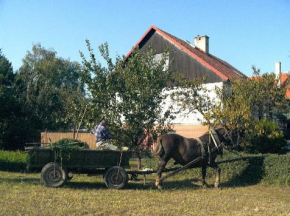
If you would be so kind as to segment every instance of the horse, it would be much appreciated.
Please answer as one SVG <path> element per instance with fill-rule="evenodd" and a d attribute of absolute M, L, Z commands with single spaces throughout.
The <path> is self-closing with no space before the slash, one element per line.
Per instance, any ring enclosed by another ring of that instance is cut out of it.
<path fill-rule="evenodd" d="M 208 166 L 216 170 L 215 188 L 220 188 L 220 176 L 221 170 L 215 160 L 218 155 L 222 155 L 223 151 L 223 147 L 225 144 L 234 146 L 234 141 L 232 136 L 226 128 L 222 128 L 216 129 L 210 128 L 208 132 L 204 134 L 200 137 L 195 139 L 189 139 L 181 136 L 177 134 L 168 134 L 158 137 L 156 142 L 153 144 L 152 153 L 155 156 L 159 156 L 159 162 L 157 172 L 156 182 L 155 184 L 157 188 L 162 188 L 162 182 L 160 179 L 163 171 L 168 161 L 172 158 L 175 160 L 175 164 L 185 165 L 194 160 L 200 157 L 203 157 L 198 161 L 187 168 L 191 168 L 202 167 L 202 186 L 204 187 L 208 186 L 205 180 L 206 174 L 206 170 Z"/>

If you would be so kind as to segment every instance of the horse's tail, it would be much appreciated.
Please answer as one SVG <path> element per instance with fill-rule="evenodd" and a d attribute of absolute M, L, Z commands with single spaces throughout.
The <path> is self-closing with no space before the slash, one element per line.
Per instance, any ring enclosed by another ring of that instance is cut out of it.
<path fill-rule="evenodd" d="M 155 141 L 153 144 L 153 146 L 151 151 L 154 156 L 160 156 L 162 154 L 163 150 L 162 140 L 162 136 L 161 136 L 157 137 L 156 143 Z"/>

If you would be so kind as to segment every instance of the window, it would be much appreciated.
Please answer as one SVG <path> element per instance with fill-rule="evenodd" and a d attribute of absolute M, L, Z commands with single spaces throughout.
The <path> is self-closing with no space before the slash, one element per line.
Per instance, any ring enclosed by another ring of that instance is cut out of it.
<path fill-rule="evenodd" d="M 155 63 L 159 63 L 161 61 L 164 54 L 162 53 L 158 54 L 156 54 L 154 60 Z M 169 69 L 169 58 L 167 55 L 165 62 L 164 68 L 163 71 L 165 71 Z"/>

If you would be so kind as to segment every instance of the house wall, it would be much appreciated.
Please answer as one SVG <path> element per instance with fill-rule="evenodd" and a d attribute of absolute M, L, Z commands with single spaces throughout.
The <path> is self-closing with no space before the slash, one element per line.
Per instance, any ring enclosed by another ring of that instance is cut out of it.
<path fill-rule="evenodd" d="M 196 138 L 201 136 L 205 133 L 208 132 L 208 126 L 206 126 L 198 124 L 173 124 L 172 128 L 174 133 L 178 134 L 187 138 Z"/>
<path fill-rule="evenodd" d="M 199 125 L 203 123 L 204 119 L 201 113 L 196 110 L 196 111 L 190 113 L 189 114 L 187 110 L 183 111 L 180 111 L 177 115 L 176 113 L 175 118 L 172 122 L 174 124 L 190 124 Z M 226 83 L 220 82 L 218 83 L 210 83 L 204 84 L 204 87 L 208 90 L 207 94 L 213 103 L 217 103 L 217 95 L 215 91 L 216 88 L 223 88 L 225 84 Z M 170 105 L 174 105 L 172 111 L 179 111 L 181 107 L 179 106 L 168 96 L 163 102 L 163 108 L 164 112 L 169 109 Z M 167 91 L 163 93 L 165 94 L 169 94 L 173 92 L 174 90 L 170 91 Z"/>

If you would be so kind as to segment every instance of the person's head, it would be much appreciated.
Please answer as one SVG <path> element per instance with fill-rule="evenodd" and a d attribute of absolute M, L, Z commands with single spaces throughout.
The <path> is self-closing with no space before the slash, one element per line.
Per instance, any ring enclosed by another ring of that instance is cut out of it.
<path fill-rule="evenodd" d="M 99 124 L 104 125 L 106 124 L 106 122 L 104 118 L 102 118 L 99 120 Z"/>

